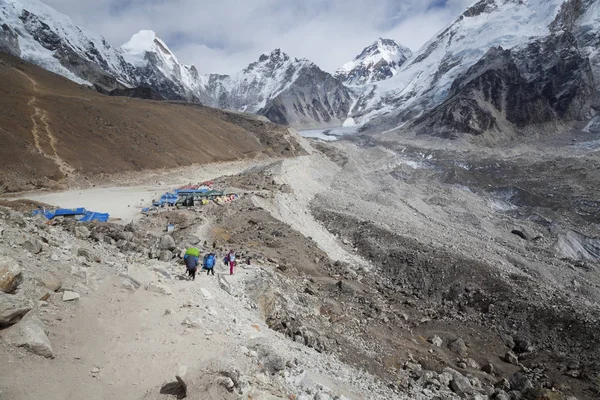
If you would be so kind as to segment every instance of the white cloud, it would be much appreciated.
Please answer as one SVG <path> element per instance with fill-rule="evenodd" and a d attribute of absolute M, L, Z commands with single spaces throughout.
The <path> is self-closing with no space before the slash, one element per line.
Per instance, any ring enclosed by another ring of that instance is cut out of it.
<path fill-rule="evenodd" d="M 263 53 L 279 47 L 293 57 L 305 57 L 315 62 L 325 70 L 332 72 L 339 66 L 351 59 L 379 36 L 394 39 L 415 50 L 446 25 L 453 21 L 473 0 L 332 0 L 136 0 L 44 0 L 48 4 L 68 15 L 78 24 L 103 35 L 115 46 L 119 46 L 140 29 L 153 29 L 164 39 L 182 62 L 196 65 L 200 72 L 232 73 L 243 68 Z"/>

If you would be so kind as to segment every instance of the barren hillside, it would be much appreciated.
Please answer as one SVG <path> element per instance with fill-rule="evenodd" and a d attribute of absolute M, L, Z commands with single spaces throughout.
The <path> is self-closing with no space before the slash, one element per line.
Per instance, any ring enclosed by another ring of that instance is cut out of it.
<path fill-rule="evenodd" d="M 0 154 L 0 192 L 13 191 L 53 185 L 65 178 L 92 177 L 101 174 L 113 174 L 126 171 L 165 168 L 254 157 L 261 154 L 272 156 L 287 156 L 299 153 L 297 141 L 288 134 L 288 129 L 242 114 L 233 114 L 205 107 L 183 103 L 169 103 L 104 95 L 6 54 L 0 55 Z"/>

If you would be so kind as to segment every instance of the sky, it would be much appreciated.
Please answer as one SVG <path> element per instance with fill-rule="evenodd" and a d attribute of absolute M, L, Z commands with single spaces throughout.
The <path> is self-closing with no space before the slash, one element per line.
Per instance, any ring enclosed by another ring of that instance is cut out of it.
<path fill-rule="evenodd" d="M 114 46 L 121 46 L 135 33 L 143 29 L 153 30 L 163 39 L 181 62 L 195 65 L 200 73 L 213 73 L 232 74 L 244 68 L 264 53 L 280 48 L 292 57 L 309 59 L 326 71 L 333 72 L 380 37 L 393 39 L 415 51 L 456 18 L 476 0 L 88 0 L 41 0 L 59 11 L 69 16 L 79 25 L 102 35 Z"/>

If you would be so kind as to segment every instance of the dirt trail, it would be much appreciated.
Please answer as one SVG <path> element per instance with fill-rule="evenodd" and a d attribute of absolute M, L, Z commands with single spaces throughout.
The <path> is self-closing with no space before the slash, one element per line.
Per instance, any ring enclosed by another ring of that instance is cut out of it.
<path fill-rule="evenodd" d="M 31 131 L 34 141 L 35 146 L 39 153 L 41 155 L 48 159 L 52 160 L 58 167 L 62 174 L 67 177 L 74 173 L 75 169 L 71 166 L 58 155 L 57 144 L 58 141 L 51 131 L 48 120 L 48 112 L 45 110 L 37 106 L 38 100 L 34 94 L 28 104 L 32 109 L 33 107 L 35 113 L 30 116 L 33 126 Z M 31 83 L 32 88 L 35 93 L 39 93 L 37 82 L 33 78 L 23 71 L 19 69 L 15 69 L 21 74 Z M 51 154 L 45 151 L 42 145 L 42 141 L 47 141 L 51 149 Z M 45 133 L 46 139 L 39 136 L 41 131 L 43 136 Z"/>

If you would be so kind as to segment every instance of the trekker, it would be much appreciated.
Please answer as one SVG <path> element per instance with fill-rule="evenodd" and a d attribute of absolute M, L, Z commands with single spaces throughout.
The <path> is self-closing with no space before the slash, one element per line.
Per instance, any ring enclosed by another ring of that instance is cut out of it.
<path fill-rule="evenodd" d="M 196 273 L 199 262 L 200 251 L 196 248 L 188 248 L 184 256 L 184 260 L 187 270 L 189 276 L 191 280 L 195 280 Z"/>
<path fill-rule="evenodd" d="M 216 260 L 216 258 L 215 254 L 211 253 L 207 255 L 206 255 L 204 259 L 203 268 L 207 270 L 207 276 L 212 273 L 213 277 L 214 275 L 214 268 Z"/>
<path fill-rule="evenodd" d="M 227 259 L 229 263 L 230 271 L 230 275 L 233 275 L 234 273 L 234 269 L 236 261 L 236 255 L 234 251 L 235 250 L 230 250 L 230 251 L 227 256 Z"/>

